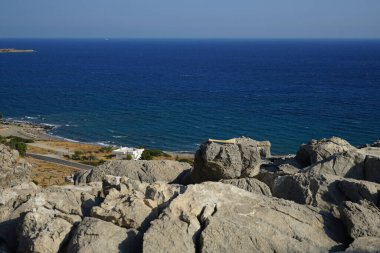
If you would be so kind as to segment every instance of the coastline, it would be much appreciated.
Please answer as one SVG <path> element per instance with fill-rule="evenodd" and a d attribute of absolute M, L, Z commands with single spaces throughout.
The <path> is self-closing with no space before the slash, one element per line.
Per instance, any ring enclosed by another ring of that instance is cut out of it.
<path fill-rule="evenodd" d="M 0 53 L 35 53 L 36 51 L 32 49 L 23 49 L 7 48 L 0 48 Z"/>
<path fill-rule="evenodd" d="M 1 120 L 0 121 L 0 136 L 15 136 L 20 137 L 26 139 L 30 139 L 36 142 L 38 144 L 28 144 L 31 146 L 35 146 L 39 147 L 44 146 L 45 150 L 50 148 L 45 145 L 38 145 L 42 142 L 52 143 L 56 142 L 60 144 L 65 143 L 72 148 L 68 149 L 66 153 L 64 152 L 59 152 L 60 156 L 73 154 L 71 153 L 75 152 L 72 149 L 78 148 L 79 150 L 84 148 L 85 149 L 98 149 L 103 147 L 114 146 L 110 145 L 93 142 L 84 142 L 67 138 L 62 136 L 58 136 L 48 133 L 48 131 L 57 127 L 57 125 L 45 123 L 37 123 L 25 120 L 18 120 L 10 118 L 6 118 Z M 162 150 L 166 153 L 173 157 L 181 159 L 190 159 L 194 158 L 194 153 L 189 151 L 168 151 Z M 56 147 L 50 147 L 54 150 Z"/>

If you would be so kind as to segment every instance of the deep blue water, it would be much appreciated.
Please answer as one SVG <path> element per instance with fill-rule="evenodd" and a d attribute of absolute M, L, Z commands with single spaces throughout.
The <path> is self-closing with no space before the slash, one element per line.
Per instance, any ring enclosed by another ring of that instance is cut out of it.
<path fill-rule="evenodd" d="M 18 40 L 2 39 L 0 47 L 11 47 L 38 50 L 32 54 L 0 54 L 0 111 L 7 117 L 17 118 L 36 117 L 32 121 L 51 123 L 61 126 L 53 130 L 53 134 L 81 141 L 92 142 L 110 142 L 116 144 L 161 148 L 165 150 L 192 151 L 197 149 L 197 145 L 208 138 L 228 138 L 244 135 L 260 140 L 271 140 L 273 153 L 284 153 L 295 152 L 300 144 L 312 138 L 340 136 L 357 145 L 371 142 L 380 138 L 380 41 L 342 40 L 256 40 L 36 40 Z"/>

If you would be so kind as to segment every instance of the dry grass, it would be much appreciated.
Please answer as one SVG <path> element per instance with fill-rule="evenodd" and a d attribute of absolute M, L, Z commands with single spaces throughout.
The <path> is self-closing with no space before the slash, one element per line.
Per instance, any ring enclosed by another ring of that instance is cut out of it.
<path fill-rule="evenodd" d="M 27 151 L 30 153 L 43 154 L 56 154 L 56 152 L 52 150 L 44 148 L 32 146 L 33 145 L 28 145 Z"/>
<path fill-rule="evenodd" d="M 27 160 L 29 163 L 33 165 L 32 174 L 32 178 L 33 182 L 39 185 L 44 187 L 52 185 L 61 185 L 72 184 L 65 181 L 65 177 L 70 176 L 74 173 L 78 171 L 78 169 L 70 167 L 42 161 L 28 157 Z"/>
<path fill-rule="evenodd" d="M 101 147 L 97 145 L 86 144 L 80 143 L 64 141 L 54 140 L 52 141 L 44 141 L 45 144 L 49 146 L 54 147 L 63 148 L 68 150 L 71 152 L 78 151 L 78 150 L 83 152 L 86 153 L 94 152 L 98 151 Z"/>

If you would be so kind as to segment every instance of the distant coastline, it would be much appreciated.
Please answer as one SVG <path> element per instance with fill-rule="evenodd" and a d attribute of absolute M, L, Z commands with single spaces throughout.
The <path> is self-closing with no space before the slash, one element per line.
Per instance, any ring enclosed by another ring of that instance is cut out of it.
<path fill-rule="evenodd" d="M 33 53 L 37 51 L 30 49 L 23 49 L 7 48 L 0 48 L 0 53 Z"/>

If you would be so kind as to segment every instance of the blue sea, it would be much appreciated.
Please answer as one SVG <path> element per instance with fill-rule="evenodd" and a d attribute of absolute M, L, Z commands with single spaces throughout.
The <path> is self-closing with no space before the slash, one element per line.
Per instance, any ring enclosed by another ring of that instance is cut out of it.
<path fill-rule="evenodd" d="M 370 143 L 380 138 L 380 40 L 148 40 L 94 39 L 82 40 L 74 39 L 60 40 L 0 39 L 0 48 L 8 47 L 38 50 L 30 54 L 0 54 L 0 110 L 5 117 L 56 125 L 51 134 L 79 141 L 154 148 L 172 151 L 195 151 L 200 143 L 209 138 L 227 139 L 238 136 L 247 136 L 259 140 L 271 140 L 273 153 L 294 153 L 301 144 L 312 138 L 335 136 L 343 137 L 355 145 Z"/>

